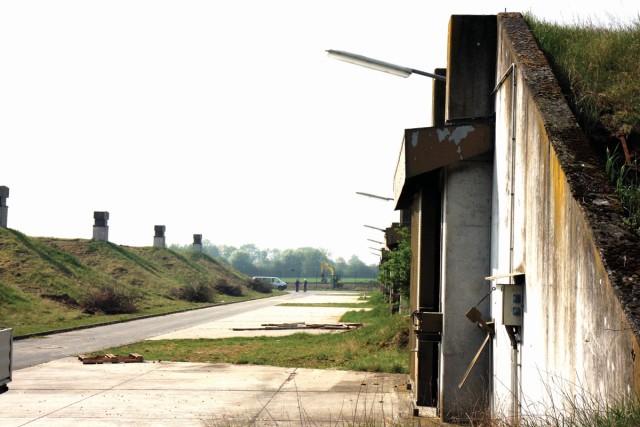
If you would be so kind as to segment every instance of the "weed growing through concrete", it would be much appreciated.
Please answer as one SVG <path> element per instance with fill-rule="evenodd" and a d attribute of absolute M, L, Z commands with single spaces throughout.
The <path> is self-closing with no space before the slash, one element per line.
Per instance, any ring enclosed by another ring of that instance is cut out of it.
<path fill-rule="evenodd" d="M 380 427 L 384 426 L 395 427 L 425 426 L 442 425 L 435 419 L 411 418 L 412 407 L 401 408 L 395 407 L 392 402 L 384 401 L 384 394 L 377 390 L 373 393 L 368 393 L 361 388 L 352 399 L 342 400 L 336 414 L 328 410 L 322 415 L 306 409 L 302 393 L 296 385 L 295 389 L 296 399 L 296 406 L 283 414 L 279 414 L 269 411 L 268 406 L 269 402 L 260 402 L 262 408 L 256 415 L 238 414 L 229 413 L 216 415 L 212 414 L 202 420 L 204 427 L 262 426 L 303 427 L 329 426 L 336 427 Z"/>

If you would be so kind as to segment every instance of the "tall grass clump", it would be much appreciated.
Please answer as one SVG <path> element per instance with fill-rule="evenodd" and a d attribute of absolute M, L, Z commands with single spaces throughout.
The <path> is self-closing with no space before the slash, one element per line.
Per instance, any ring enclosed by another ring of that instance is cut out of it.
<path fill-rule="evenodd" d="M 269 283 L 263 282 L 262 280 L 258 279 L 252 279 L 248 284 L 249 289 L 250 289 L 257 292 L 266 294 L 268 293 L 272 293 L 273 289 L 271 284 Z"/>
<path fill-rule="evenodd" d="M 107 314 L 136 313 L 139 309 L 139 304 L 143 298 L 143 294 L 134 289 L 119 285 L 104 285 L 89 289 L 82 300 L 81 305 L 86 313 L 94 314 L 100 312 Z"/>
<path fill-rule="evenodd" d="M 493 415 L 486 412 L 479 412 L 470 424 L 475 427 L 635 427 L 640 426 L 640 401 L 637 395 L 632 395 L 620 393 L 618 397 L 589 392 L 578 384 L 574 384 L 568 389 L 564 388 L 565 381 L 557 382 L 553 380 L 551 384 L 546 384 L 547 399 L 539 400 L 528 400 L 526 395 L 522 395 L 520 414 L 517 418 L 512 415 Z M 494 411 L 499 414 L 506 414 L 506 406 L 494 401 Z"/>
<path fill-rule="evenodd" d="M 237 284 L 233 284 L 225 279 L 218 279 L 214 285 L 214 289 L 220 293 L 225 295 L 236 296 L 243 296 L 242 287 Z"/>
<path fill-rule="evenodd" d="M 499 421 L 486 424 L 487 426 L 506 427 L 516 426 L 521 427 L 634 427 L 640 426 L 640 403 L 637 398 L 624 398 L 609 404 L 600 399 L 590 398 L 585 399 L 582 395 L 567 403 L 569 407 L 563 411 L 557 408 L 551 408 L 541 414 L 531 415 L 524 414 L 519 421 L 503 422 Z"/>
<path fill-rule="evenodd" d="M 215 288 L 209 284 L 202 281 L 193 281 L 173 290 L 172 295 L 182 300 L 198 303 L 211 303 L 215 301 Z"/>
<path fill-rule="evenodd" d="M 607 148 L 607 155 L 605 168 L 607 175 L 614 186 L 614 190 L 626 212 L 625 222 L 638 234 L 640 234 L 640 178 L 637 161 L 636 159 L 630 164 L 621 162 L 617 150 L 612 151 Z"/>

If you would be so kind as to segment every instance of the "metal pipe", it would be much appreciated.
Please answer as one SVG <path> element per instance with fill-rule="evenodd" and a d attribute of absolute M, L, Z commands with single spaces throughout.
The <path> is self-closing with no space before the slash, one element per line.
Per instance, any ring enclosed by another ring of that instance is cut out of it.
<path fill-rule="evenodd" d="M 515 208 L 515 185 L 516 163 L 516 153 L 517 149 L 516 144 L 516 89 L 517 84 L 516 77 L 516 64 L 512 63 L 504 78 L 509 74 L 512 74 L 511 101 L 511 166 L 510 211 L 510 246 L 509 271 L 514 271 L 515 216 L 514 212 Z M 513 397 L 513 407 L 512 409 L 515 419 L 519 419 L 520 413 L 519 380 L 518 361 L 520 354 L 516 343 L 516 347 L 512 349 L 512 379 L 511 390 Z"/>
<path fill-rule="evenodd" d="M 512 63 L 511 65 L 503 75 L 498 83 L 492 92 L 491 95 L 495 95 L 506 79 L 514 70 L 515 72 L 515 63 Z"/>
<path fill-rule="evenodd" d="M 515 193 L 516 155 L 516 128 L 517 124 L 516 119 L 516 91 L 517 87 L 516 72 L 516 64 L 512 63 L 502 76 L 491 94 L 495 95 L 502 86 L 508 77 L 511 76 L 511 115 L 509 149 L 510 147 L 510 177 L 509 196 L 510 200 L 509 237 L 509 271 L 513 273 L 514 267 L 515 221 L 514 209 L 515 211 Z M 512 404 L 511 411 L 514 419 L 519 419 L 520 412 L 519 369 L 521 355 L 516 343 L 516 347 L 511 349 L 511 384 Z"/>

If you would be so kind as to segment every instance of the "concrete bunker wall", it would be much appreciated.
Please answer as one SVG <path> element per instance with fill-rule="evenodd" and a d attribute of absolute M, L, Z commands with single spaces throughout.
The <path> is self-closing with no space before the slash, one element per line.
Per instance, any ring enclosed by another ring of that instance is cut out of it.
<path fill-rule="evenodd" d="M 492 237 L 492 269 L 495 274 L 517 271 L 526 274 L 523 320 L 518 349 L 514 352 L 501 321 L 502 305 L 500 285 L 492 297 L 492 309 L 497 328 L 493 346 L 493 411 L 536 411 L 550 404 L 561 405 L 562 396 L 586 395 L 602 399 L 618 397 L 638 391 L 634 379 L 637 371 L 637 310 L 629 296 L 637 293 L 637 261 L 623 264 L 617 261 L 614 246 L 621 245 L 623 253 L 633 256 L 637 254 L 638 238 L 623 228 L 620 208 L 611 196 L 608 184 L 598 163 L 591 154 L 586 140 L 564 100 L 553 74 L 520 14 L 501 14 L 498 18 L 498 45 L 497 76 L 509 75 L 496 94 L 496 137 Z"/>

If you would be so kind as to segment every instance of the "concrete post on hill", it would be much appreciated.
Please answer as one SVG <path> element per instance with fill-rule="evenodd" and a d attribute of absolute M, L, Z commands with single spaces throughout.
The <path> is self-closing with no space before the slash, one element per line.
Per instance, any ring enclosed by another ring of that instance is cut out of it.
<path fill-rule="evenodd" d="M 153 246 L 156 247 L 162 248 L 166 248 L 165 236 L 165 232 L 166 228 L 164 225 L 155 225 L 154 228 L 155 232 Z"/>
<path fill-rule="evenodd" d="M 202 243 L 202 234 L 194 234 L 193 237 L 193 244 L 192 249 L 194 252 L 198 252 L 202 253 L 202 248 L 203 250 Z"/>
<path fill-rule="evenodd" d="M 0 186 L 0 227 L 7 228 L 7 223 L 8 207 L 5 200 L 9 197 L 9 188 L 5 186 Z"/>
<path fill-rule="evenodd" d="M 103 211 L 94 211 L 93 240 L 102 241 L 108 241 L 108 231 L 109 229 L 108 224 L 109 216 L 109 212 Z"/>

